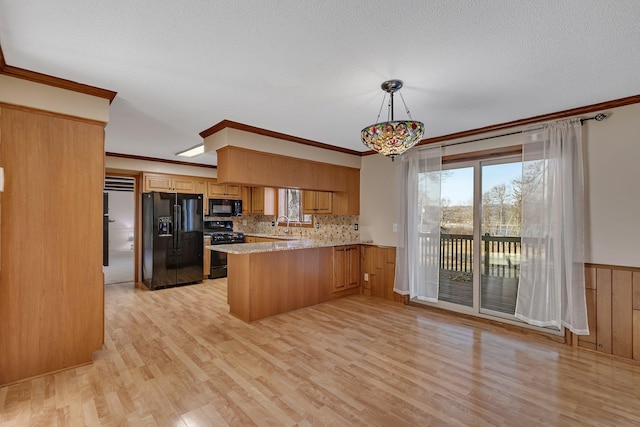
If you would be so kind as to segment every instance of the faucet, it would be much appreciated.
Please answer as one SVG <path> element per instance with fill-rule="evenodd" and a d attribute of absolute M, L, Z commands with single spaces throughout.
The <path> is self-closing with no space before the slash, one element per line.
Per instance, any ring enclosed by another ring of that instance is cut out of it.
<path fill-rule="evenodd" d="M 290 222 L 289 218 L 283 214 L 276 219 L 276 224 L 277 224 L 280 218 L 284 218 L 287 222 L 287 225 L 284 232 L 285 234 L 289 234 L 290 232 L 289 226 Z"/>

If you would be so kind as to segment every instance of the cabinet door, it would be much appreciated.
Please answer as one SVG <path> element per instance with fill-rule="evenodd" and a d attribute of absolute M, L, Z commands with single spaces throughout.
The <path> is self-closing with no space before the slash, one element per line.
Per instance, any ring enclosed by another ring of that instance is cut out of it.
<path fill-rule="evenodd" d="M 236 199 L 240 199 L 241 197 L 241 187 L 236 185 L 226 185 L 225 196 L 229 198 Z"/>
<path fill-rule="evenodd" d="M 251 187 L 247 187 L 243 186 L 241 189 L 242 211 L 243 216 L 244 215 L 251 214 L 252 212 L 252 204 Z"/>
<path fill-rule="evenodd" d="M 213 182 L 209 182 L 208 187 L 207 196 L 211 198 L 236 199 L 241 199 L 241 187 L 236 185 L 232 185 L 220 184 Z"/>
<path fill-rule="evenodd" d="M 275 203 L 275 188 L 259 187 L 253 187 L 251 191 L 251 212 L 255 214 L 270 215 L 275 215 L 276 210 Z"/>
<path fill-rule="evenodd" d="M 201 194 L 205 197 L 207 192 L 206 186 L 207 184 L 206 180 L 196 180 L 195 183 L 195 193 L 197 194 Z"/>
<path fill-rule="evenodd" d="M 347 247 L 347 252 L 348 270 L 347 268 L 346 284 L 347 288 L 354 288 L 360 286 L 360 247 L 356 245 Z"/>
<path fill-rule="evenodd" d="M 264 193 L 263 189 L 258 187 L 251 188 L 251 213 L 258 214 L 264 214 Z"/>
<path fill-rule="evenodd" d="M 332 212 L 332 192 L 316 192 L 316 213 L 328 214 Z"/>
<path fill-rule="evenodd" d="M 225 185 L 214 183 L 216 182 L 208 182 L 207 185 L 207 197 L 212 198 L 224 198 L 225 196 Z"/>
<path fill-rule="evenodd" d="M 347 281 L 347 270 L 348 266 L 347 257 L 348 252 L 346 246 L 334 247 L 334 282 L 333 291 L 337 292 L 345 290 L 347 286 L 346 279 Z"/>
<path fill-rule="evenodd" d="M 303 191 L 303 214 L 328 214 L 332 212 L 332 198 L 333 194 L 331 192 L 315 191 Z"/>
<path fill-rule="evenodd" d="M 172 181 L 171 177 L 167 176 L 159 175 L 150 175 L 144 174 L 144 192 L 157 191 L 170 191 L 172 188 Z"/>
<path fill-rule="evenodd" d="M 185 193 L 189 194 L 196 193 L 196 187 L 194 179 L 184 178 L 178 178 L 173 178 L 173 189 L 178 193 Z"/>
<path fill-rule="evenodd" d="M 316 206 L 316 191 L 310 191 L 304 190 L 306 191 L 302 191 L 303 214 L 314 214 Z"/>

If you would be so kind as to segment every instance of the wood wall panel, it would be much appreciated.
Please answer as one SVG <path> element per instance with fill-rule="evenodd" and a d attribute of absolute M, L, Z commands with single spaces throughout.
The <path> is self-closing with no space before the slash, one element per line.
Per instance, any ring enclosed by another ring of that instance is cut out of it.
<path fill-rule="evenodd" d="M 608 354 L 612 354 L 612 337 L 611 328 L 612 322 L 611 303 L 612 299 L 611 288 L 611 269 L 598 268 L 596 273 L 597 289 L 597 299 L 596 303 L 597 309 L 597 350 Z"/>
<path fill-rule="evenodd" d="M 2 136 L 1 153 L 6 180 L 2 209 L 2 272 L 0 284 L 0 384 L 90 362 L 93 352 L 103 345 L 104 314 L 102 259 L 102 191 L 104 183 L 104 126 L 54 115 L 3 107 L 1 117 Z"/>
<path fill-rule="evenodd" d="M 573 337 L 577 342 L 579 347 L 590 349 L 628 359 L 640 360 L 640 268 L 608 265 L 588 264 L 585 268 L 585 282 L 587 307 L 590 335 Z"/>
<path fill-rule="evenodd" d="M 612 354 L 617 356 L 631 359 L 633 356 L 633 340 L 632 336 L 633 328 L 633 308 L 632 304 L 633 300 L 632 281 L 632 272 L 628 271 L 613 270 L 611 290 L 612 294 L 611 300 L 612 308 L 611 314 L 612 318 Z"/>
<path fill-rule="evenodd" d="M 393 290 L 394 286 L 395 268 L 395 247 L 382 247 L 370 245 L 362 245 L 361 277 L 363 285 L 363 293 L 376 297 L 385 299 L 391 301 L 403 301 L 403 299 L 397 297 Z M 363 277 L 366 272 L 369 276 L 369 281 L 365 282 Z"/>
<path fill-rule="evenodd" d="M 633 284 L 633 309 L 636 310 L 640 310 L 640 272 L 636 272 L 634 271 L 632 276 Z"/>
<path fill-rule="evenodd" d="M 633 313 L 633 359 L 640 361 L 640 310 L 634 310 Z"/>
<path fill-rule="evenodd" d="M 587 307 L 588 323 L 590 334 L 586 336 L 578 336 L 579 346 L 587 347 L 595 349 L 597 341 L 597 331 L 596 312 L 597 308 L 596 303 L 597 299 L 596 290 L 594 289 L 586 289 L 586 303 Z M 586 343 L 591 345 L 582 345 Z"/>
<path fill-rule="evenodd" d="M 596 286 L 597 282 L 596 277 L 596 270 L 598 270 L 594 267 L 585 267 L 585 288 L 588 289 L 596 290 Z"/>

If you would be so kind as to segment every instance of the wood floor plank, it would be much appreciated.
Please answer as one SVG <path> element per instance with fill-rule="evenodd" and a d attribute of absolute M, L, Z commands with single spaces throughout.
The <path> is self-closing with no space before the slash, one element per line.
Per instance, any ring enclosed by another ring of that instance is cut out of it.
<path fill-rule="evenodd" d="M 225 279 L 215 279 L 196 285 L 151 292 L 133 288 L 133 284 L 111 285 L 106 288 L 105 347 L 94 354 L 94 364 L 28 380 L 0 388 L 0 427 L 53 425 L 118 426 L 200 426 L 205 425 L 280 426 L 351 425 L 384 426 L 447 425 L 632 425 L 640 423 L 640 365 L 597 352 L 591 352 L 493 326 L 486 330 L 471 328 L 456 316 L 361 295 L 347 297 L 248 324 L 228 314 Z"/>

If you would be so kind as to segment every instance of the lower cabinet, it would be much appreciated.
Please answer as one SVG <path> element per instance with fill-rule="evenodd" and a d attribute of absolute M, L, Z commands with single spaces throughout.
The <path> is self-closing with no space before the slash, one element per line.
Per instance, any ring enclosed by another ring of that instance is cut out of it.
<path fill-rule="evenodd" d="M 334 247 L 334 281 L 333 292 L 339 292 L 359 288 L 360 284 L 360 245 L 349 245 L 347 246 L 340 246 Z"/>
<path fill-rule="evenodd" d="M 211 251 L 207 249 L 206 250 L 206 246 L 210 246 L 211 244 L 211 237 L 209 236 L 205 236 L 204 238 L 203 257 L 203 278 L 206 279 L 208 278 L 210 273 L 211 259 Z"/>

